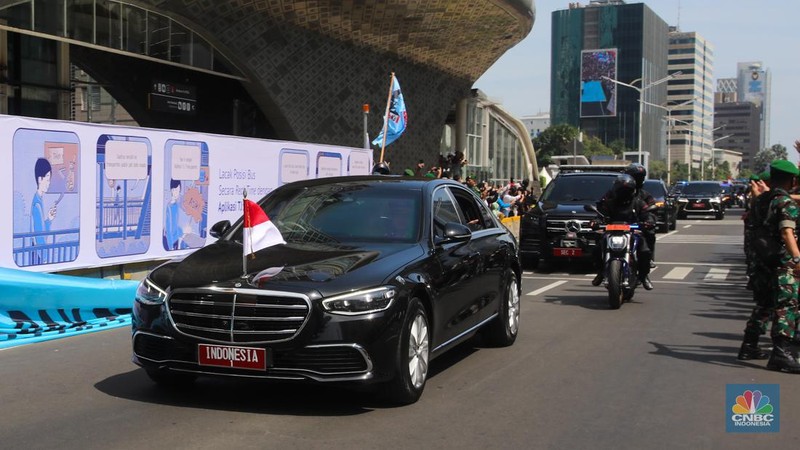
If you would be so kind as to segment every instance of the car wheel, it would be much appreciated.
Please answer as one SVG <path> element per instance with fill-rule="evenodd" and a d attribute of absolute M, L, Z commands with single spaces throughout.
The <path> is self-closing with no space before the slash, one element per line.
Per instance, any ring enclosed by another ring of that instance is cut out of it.
<path fill-rule="evenodd" d="M 506 289 L 500 307 L 498 316 L 492 321 L 487 326 L 484 330 L 483 335 L 487 344 L 497 347 L 504 347 L 512 345 L 516 340 L 519 328 L 520 312 L 520 300 L 519 289 L 516 277 L 514 273 L 509 271 L 507 275 Z"/>
<path fill-rule="evenodd" d="M 168 370 L 148 369 L 146 372 L 149 378 L 154 382 L 160 386 L 171 388 L 184 388 L 193 384 L 197 377 L 196 375 L 186 373 L 176 372 Z"/>
<path fill-rule="evenodd" d="M 722 220 L 724 217 L 724 211 L 721 211 L 716 213 L 716 220 Z"/>
<path fill-rule="evenodd" d="M 665 222 L 664 224 L 658 226 L 658 232 L 663 233 L 665 233 L 669 231 L 669 224 Z"/>
<path fill-rule="evenodd" d="M 427 377 L 428 370 L 430 337 L 428 319 L 425 309 L 417 298 L 413 298 L 409 303 L 400 338 L 398 348 L 396 377 L 388 383 L 387 396 L 391 401 L 400 404 L 410 404 L 416 402 L 423 392 Z"/>

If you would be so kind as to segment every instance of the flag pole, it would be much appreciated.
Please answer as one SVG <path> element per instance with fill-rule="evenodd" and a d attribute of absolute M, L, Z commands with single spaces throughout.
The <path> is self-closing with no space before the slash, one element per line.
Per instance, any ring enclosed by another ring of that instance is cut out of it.
<path fill-rule="evenodd" d="M 243 255 L 242 253 L 243 261 L 243 273 L 242 278 L 247 278 L 247 258 L 248 234 L 247 228 L 250 227 L 250 220 L 246 204 L 247 192 L 245 187 L 243 190 L 243 214 L 244 212 L 243 221 L 243 233 L 242 237 L 243 243 Z"/>
<path fill-rule="evenodd" d="M 383 163 L 384 159 L 384 153 L 387 134 L 387 130 L 389 117 L 390 108 L 391 104 L 392 92 L 394 81 L 395 73 L 391 72 L 390 84 L 384 120 L 383 137 L 382 141 L 380 158 L 379 162 Z"/>

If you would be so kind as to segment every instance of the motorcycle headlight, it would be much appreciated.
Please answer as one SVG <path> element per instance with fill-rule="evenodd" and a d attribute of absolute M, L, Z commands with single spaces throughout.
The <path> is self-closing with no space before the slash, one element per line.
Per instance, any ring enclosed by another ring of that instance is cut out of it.
<path fill-rule="evenodd" d="M 145 278 L 138 286 L 135 297 L 136 301 L 146 305 L 159 305 L 163 304 L 167 296 L 166 292 L 160 288 L 147 278 Z"/>
<path fill-rule="evenodd" d="M 608 245 L 611 250 L 620 250 L 625 249 L 627 244 L 627 240 L 625 236 L 611 236 L 608 241 Z"/>
<path fill-rule="evenodd" d="M 388 309 L 391 305 L 396 294 L 395 288 L 388 286 L 366 290 L 358 291 L 329 298 L 322 301 L 323 308 L 330 313 L 346 315 L 355 315 L 372 313 L 382 311 Z"/>
<path fill-rule="evenodd" d="M 657 208 L 661 208 L 665 206 L 665 202 L 661 201 L 657 201 L 655 204 L 656 209 Z"/>

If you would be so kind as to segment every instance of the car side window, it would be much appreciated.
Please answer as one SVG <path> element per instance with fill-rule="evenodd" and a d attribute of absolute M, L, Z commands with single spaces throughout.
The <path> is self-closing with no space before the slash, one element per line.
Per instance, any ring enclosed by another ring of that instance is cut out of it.
<path fill-rule="evenodd" d="M 451 191 L 456 201 L 461 212 L 462 223 L 468 227 L 474 232 L 475 231 L 496 227 L 494 223 L 491 219 L 491 214 L 486 207 L 481 207 L 474 195 L 459 188 L 451 188 Z"/>
<path fill-rule="evenodd" d="M 440 188 L 435 191 L 433 197 L 433 211 L 432 216 L 434 237 L 439 238 L 444 238 L 444 228 L 445 224 L 450 222 L 461 223 L 457 209 L 452 198 L 449 194 L 449 190 L 445 188 Z"/>

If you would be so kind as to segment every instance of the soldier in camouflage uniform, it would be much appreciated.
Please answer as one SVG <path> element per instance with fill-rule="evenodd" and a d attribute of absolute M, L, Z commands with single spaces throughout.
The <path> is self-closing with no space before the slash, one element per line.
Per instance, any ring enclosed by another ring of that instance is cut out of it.
<path fill-rule="evenodd" d="M 761 335 L 765 334 L 774 309 L 774 295 L 771 281 L 774 276 L 775 268 L 769 266 L 762 261 L 748 245 L 754 229 L 764 223 L 774 192 L 764 191 L 757 185 L 752 187 L 752 196 L 749 209 L 745 217 L 745 242 L 748 259 L 748 289 L 752 290 L 753 300 L 756 304 L 746 325 L 744 332 L 744 338 L 737 358 L 741 360 L 764 359 L 768 358 L 770 354 L 759 348 L 758 343 Z"/>
<path fill-rule="evenodd" d="M 773 161 L 770 167 L 772 188 L 776 191 L 769 206 L 767 223 L 775 233 L 775 239 L 779 239 L 783 246 L 781 250 L 780 263 L 771 280 L 775 305 L 771 333 L 773 349 L 766 367 L 770 370 L 785 371 L 792 373 L 800 373 L 800 364 L 792 353 L 790 346 L 795 334 L 798 315 L 798 293 L 800 270 L 800 256 L 795 231 L 800 214 L 800 209 L 787 193 L 795 186 L 797 176 L 800 172 L 794 164 L 785 160 Z"/>

